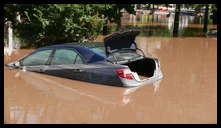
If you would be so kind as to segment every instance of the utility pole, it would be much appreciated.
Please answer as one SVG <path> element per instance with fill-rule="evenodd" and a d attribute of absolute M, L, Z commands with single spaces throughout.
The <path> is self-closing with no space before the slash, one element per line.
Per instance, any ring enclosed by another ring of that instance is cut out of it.
<path fill-rule="evenodd" d="M 209 4 L 206 4 L 206 7 L 204 15 L 204 23 L 203 32 L 207 32 L 208 28 L 208 18 L 209 8 Z"/>
<path fill-rule="evenodd" d="M 179 36 L 178 35 L 179 27 L 179 20 L 180 10 L 181 4 L 176 4 L 175 15 L 174 22 L 173 35 L 175 37 Z"/>

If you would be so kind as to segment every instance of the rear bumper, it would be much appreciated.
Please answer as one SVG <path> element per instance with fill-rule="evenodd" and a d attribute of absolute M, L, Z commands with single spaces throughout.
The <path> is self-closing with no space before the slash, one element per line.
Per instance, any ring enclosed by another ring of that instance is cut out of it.
<path fill-rule="evenodd" d="M 124 81 L 123 79 L 123 86 L 126 87 L 137 87 L 142 86 L 149 85 L 156 82 L 157 81 L 161 80 L 163 77 L 163 75 L 161 71 L 157 72 L 154 74 L 154 76 L 142 81 L 133 80 L 129 81 L 128 80 Z"/>

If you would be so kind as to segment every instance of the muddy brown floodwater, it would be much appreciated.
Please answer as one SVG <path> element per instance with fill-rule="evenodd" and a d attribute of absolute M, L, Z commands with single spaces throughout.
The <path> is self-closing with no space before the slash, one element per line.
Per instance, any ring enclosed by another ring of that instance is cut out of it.
<path fill-rule="evenodd" d="M 26 72 L 15 69 L 11 70 L 4 66 L 4 119 L 5 123 L 84 123 L 82 124 L 91 123 L 217 123 L 217 40 L 214 38 L 175 38 L 137 37 L 138 46 L 145 51 L 146 54 L 150 53 L 155 57 L 159 58 L 161 63 L 161 67 L 164 77 L 162 80 L 152 85 L 148 85 L 140 88 L 122 88 L 95 84 L 60 78 L 31 72 Z M 24 55 L 29 53 L 34 50 L 21 50 L 13 52 L 13 57 L 4 57 L 4 64 L 13 61 Z"/>

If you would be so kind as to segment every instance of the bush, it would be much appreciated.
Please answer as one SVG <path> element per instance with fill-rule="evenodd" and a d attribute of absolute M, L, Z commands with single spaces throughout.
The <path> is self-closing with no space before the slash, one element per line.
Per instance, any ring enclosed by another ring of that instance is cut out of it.
<path fill-rule="evenodd" d="M 65 5 L 59 4 L 60 5 L 52 4 L 28 5 L 18 4 L 13 7 L 21 12 L 24 21 L 20 24 L 14 24 L 14 28 L 16 36 L 17 36 L 26 42 L 31 42 L 30 47 L 39 47 L 52 44 L 71 42 L 84 42 L 89 40 L 93 40 L 102 30 L 104 22 L 104 19 L 100 18 L 96 12 L 95 8 L 90 7 L 90 5 L 86 5 L 66 4 Z"/>

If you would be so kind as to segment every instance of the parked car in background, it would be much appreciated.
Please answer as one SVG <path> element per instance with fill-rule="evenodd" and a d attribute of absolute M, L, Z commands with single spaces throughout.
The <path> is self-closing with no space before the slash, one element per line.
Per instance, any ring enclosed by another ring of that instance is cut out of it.
<path fill-rule="evenodd" d="M 104 39 L 104 43 L 99 43 L 76 44 L 68 44 L 54 45 L 41 48 L 36 50 L 30 54 L 14 62 L 5 65 L 12 68 L 22 69 L 28 71 L 37 72 L 55 76 L 95 83 L 100 84 L 112 85 L 116 86 L 129 87 L 136 87 L 153 83 L 163 78 L 162 73 L 160 69 L 160 62 L 157 58 L 147 57 L 144 55 L 142 50 L 138 48 L 135 42 L 135 38 L 140 32 L 136 30 L 129 30 L 127 31 L 117 32 L 108 36 Z M 141 53 L 139 55 L 138 51 Z"/>

